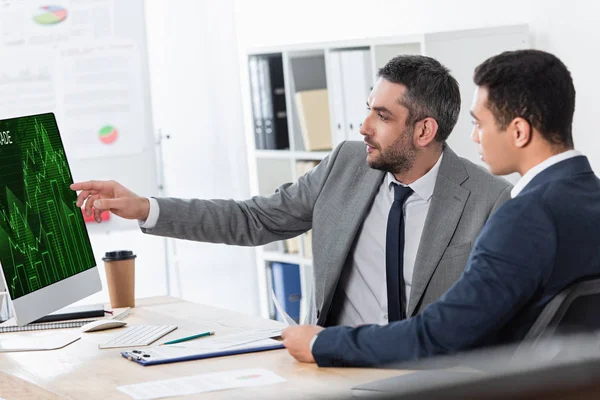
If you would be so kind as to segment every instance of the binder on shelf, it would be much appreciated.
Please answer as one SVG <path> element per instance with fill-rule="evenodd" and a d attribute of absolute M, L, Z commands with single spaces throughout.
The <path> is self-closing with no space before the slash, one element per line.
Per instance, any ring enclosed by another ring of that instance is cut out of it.
<path fill-rule="evenodd" d="M 347 125 L 344 107 L 345 106 L 344 93 L 344 85 L 342 73 L 341 56 L 341 51 L 334 51 L 329 54 L 328 73 L 328 83 L 329 97 L 331 109 L 331 123 L 333 146 L 337 145 L 346 139 L 347 135 L 346 133 Z"/>
<path fill-rule="evenodd" d="M 260 93 L 259 74 L 258 66 L 259 60 L 257 56 L 251 56 L 249 59 L 249 78 L 250 82 L 251 104 L 253 120 L 253 125 L 256 149 L 265 149 L 266 147 L 265 136 L 263 124 Z"/>
<path fill-rule="evenodd" d="M 305 151 L 325 150 L 330 150 L 332 146 L 331 129 L 330 124 L 328 94 L 327 89 L 317 89 L 297 92 L 295 96 L 298 115 Z"/>
<path fill-rule="evenodd" d="M 283 67 L 283 60 L 281 55 L 272 55 L 268 57 L 269 74 L 271 85 L 271 89 L 270 93 L 272 100 L 275 135 L 275 149 L 289 149 L 289 141 L 288 126 L 286 102 L 284 76 Z"/>
<path fill-rule="evenodd" d="M 268 59 L 261 57 L 258 61 L 259 87 L 260 93 L 260 102 L 262 121 L 264 129 L 265 145 L 264 149 L 276 149 L 275 130 L 272 94 L 271 96 L 272 88 L 270 77 L 270 72 Z"/>
<path fill-rule="evenodd" d="M 291 254 L 295 254 L 299 253 L 299 247 L 300 241 L 299 237 L 296 237 L 285 240 L 285 252 Z"/>
<path fill-rule="evenodd" d="M 289 142 L 283 68 L 283 63 L 281 55 L 258 55 L 249 57 L 249 72 L 255 143 L 257 149 L 289 149 Z"/>
<path fill-rule="evenodd" d="M 296 264 L 273 262 L 271 265 L 271 269 L 273 292 L 283 307 L 285 312 L 298 323 L 300 318 L 300 305 L 302 296 L 301 291 L 300 266 Z M 276 311 L 276 319 L 283 322 L 283 317 Z"/>
<path fill-rule="evenodd" d="M 373 77 L 371 67 L 370 49 L 358 49 L 352 50 L 339 51 L 343 90 L 343 105 L 345 116 L 345 124 L 346 140 L 354 140 L 363 141 L 363 137 L 360 133 L 360 129 L 364 120 L 368 113 L 365 103 L 367 100 L 373 85 Z"/>

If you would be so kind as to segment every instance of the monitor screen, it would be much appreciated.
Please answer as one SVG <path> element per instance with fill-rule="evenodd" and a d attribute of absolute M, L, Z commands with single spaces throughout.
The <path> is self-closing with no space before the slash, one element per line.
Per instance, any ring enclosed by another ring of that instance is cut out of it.
<path fill-rule="evenodd" d="M 90 269 L 96 265 L 88 234 L 81 211 L 76 205 L 76 194 L 69 187 L 73 180 L 54 115 L 50 113 L 4 120 L 0 120 L 0 260 L 7 288 L 13 301 Z"/>

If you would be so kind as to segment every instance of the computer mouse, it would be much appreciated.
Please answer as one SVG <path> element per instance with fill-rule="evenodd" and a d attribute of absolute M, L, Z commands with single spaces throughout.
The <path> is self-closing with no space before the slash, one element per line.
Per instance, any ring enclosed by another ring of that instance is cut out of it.
<path fill-rule="evenodd" d="M 118 320 L 110 319 L 103 320 L 99 320 L 93 321 L 84 325 L 80 327 L 81 332 L 92 332 L 122 327 L 125 326 L 128 322 Z"/>

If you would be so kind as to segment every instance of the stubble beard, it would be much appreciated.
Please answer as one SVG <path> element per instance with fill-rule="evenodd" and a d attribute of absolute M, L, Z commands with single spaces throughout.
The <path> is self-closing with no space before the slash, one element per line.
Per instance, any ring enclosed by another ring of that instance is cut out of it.
<path fill-rule="evenodd" d="M 374 169 L 381 170 L 385 172 L 390 172 L 394 174 L 400 174 L 410 170 L 413 166 L 415 162 L 417 153 L 417 149 L 410 139 L 413 133 L 406 129 L 388 148 L 382 149 L 377 145 L 374 144 L 379 154 L 377 158 L 371 159 L 367 159 L 369 166 Z"/>

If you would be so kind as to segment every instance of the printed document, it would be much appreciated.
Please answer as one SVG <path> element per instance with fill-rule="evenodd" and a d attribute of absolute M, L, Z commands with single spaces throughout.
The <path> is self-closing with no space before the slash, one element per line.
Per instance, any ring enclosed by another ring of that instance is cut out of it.
<path fill-rule="evenodd" d="M 259 329 L 221 336 L 217 335 L 171 345 L 167 347 L 181 347 L 198 349 L 219 350 L 229 349 L 254 342 L 263 341 L 270 338 L 280 336 L 282 332 L 282 329 Z"/>
<path fill-rule="evenodd" d="M 283 316 L 284 321 L 283 322 L 288 326 L 297 326 L 298 324 L 287 314 L 279 301 L 275 295 L 273 291 L 271 291 L 271 296 L 277 310 L 279 314 Z"/>
<path fill-rule="evenodd" d="M 230 371 L 203 374 L 180 378 L 153 381 L 136 384 L 126 385 L 117 387 L 118 390 L 136 400 L 149 400 L 169 397 L 191 395 L 199 393 L 239 388 L 262 386 L 285 382 L 286 380 L 272 372 L 264 369 L 243 369 Z"/>

